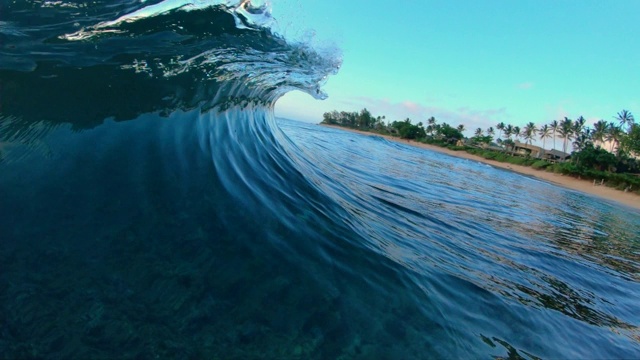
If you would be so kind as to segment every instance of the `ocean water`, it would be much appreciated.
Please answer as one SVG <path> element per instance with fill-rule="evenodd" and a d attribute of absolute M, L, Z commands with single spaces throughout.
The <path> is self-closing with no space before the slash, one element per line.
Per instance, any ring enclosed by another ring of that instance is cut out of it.
<path fill-rule="evenodd" d="M 349 359 L 492 358 L 636 358 L 640 357 L 640 213 L 636 210 L 496 168 L 386 140 L 274 117 L 273 104 L 285 93 L 296 88 L 322 99 L 321 84 L 340 67 L 340 58 L 285 39 L 271 31 L 269 9 L 232 1 L 52 1 L 0 1 L 0 358 Z"/>

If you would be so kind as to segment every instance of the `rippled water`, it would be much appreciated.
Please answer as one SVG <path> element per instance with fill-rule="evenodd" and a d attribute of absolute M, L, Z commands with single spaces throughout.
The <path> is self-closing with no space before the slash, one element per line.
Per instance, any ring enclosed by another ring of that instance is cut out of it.
<path fill-rule="evenodd" d="M 273 104 L 286 92 L 296 88 L 322 99 L 321 83 L 340 66 L 339 56 L 319 53 L 305 44 L 291 43 L 271 31 L 269 9 L 240 1 L 103 1 L 89 2 L 0 1 L 0 85 L 0 358 L 248 358 L 361 359 L 526 357 L 559 358 L 634 358 L 640 356 L 639 319 L 640 214 L 634 210 L 502 170 L 370 136 L 273 118 Z"/>
<path fill-rule="evenodd" d="M 639 319 L 640 214 L 637 210 L 487 165 L 388 141 L 378 136 L 364 136 L 324 127 L 282 120 L 282 127 L 316 168 L 315 175 L 323 180 L 320 186 L 346 208 L 354 220 L 350 227 L 365 239 L 368 248 L 400 265 L 421 291 L 414 294 L 416 303 L 436 303 L 429 316 L 442 319 L 452 336 L 445 342 L 457 350 L 468 349 L 470 354 L 500 355 L 520 349 L 519 354 L 555 358 L 607 358 L 634 357 L 640 354 Z M 481 350 L 472 345 L 481 340 L 490 347 Z"/>

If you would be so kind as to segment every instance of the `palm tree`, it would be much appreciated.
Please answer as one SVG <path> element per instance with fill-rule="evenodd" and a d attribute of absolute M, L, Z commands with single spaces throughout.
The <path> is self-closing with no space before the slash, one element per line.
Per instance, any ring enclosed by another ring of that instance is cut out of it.
<path fill-rule="evenodd" d="M 461 124 L 457 126 L 457 130 L 461 132 L 461 133 L 465 131 L 466 129 L 465 130 L 465 125 Z"/>
<path fill-rule="evenodd" d="M 621 127 L 612 122 L 609 123 L 608 131 L 606 137 L 607 141 L 611 141 L 610 153 L 611 152 L 613 152 L 614 146 L 615 145 L 617 150 L 618 148 L 619 150 L 618 144 L 624 133 L 621 128 Z"/>
<path fill-rule="evenodd" d="M 481 128 L 477 128 L 475 131 L 474 135 L 476 136 L 474 137 L 478 137 L 482 136 L 483 130 Z"/>
<path fill-rule="evenodd" d="M 519 126 L 513 126 L 511 132 L 512 135 L 514 135 L 516 141 L 519 141 L 519 137 L 521 136 L 521 130 Z M 511 142 L 512 154 L 512 156 L 515 152 L 515 142 Z"/>
<path fill-rule="evenodd" d="M 546 139 L 546 138 L 550 137 L 551 129 L 549 126 L 550 125 L 544 124 L 538 131 L 538 135 L 540 135 L 540 139 L 543 140 L 543 149 L 545 149 Z"/>
<path fill-rule="evenodd" d="M 577 137 L 581 134 L 583 133 L 586 121 L 583 116 L 579 116 L 573 123 L 573 127 L 572 132 Z"/>
<path fill-rule="evenodd" d="M 524 137 L 527 143 L 528 142 L 531 146 L 532 139 L 534 138 L 536 130 L 537 130 L 535 125 L 533 122 L 529 122 L 525 127 L 524 132 Z"/>
<path fill-rule="evenodd" d="M 583 150 L 590 142 L 590 137 L 589 139 L 588 133 L 580 133 L 575 136 L 575 141 L 573 142 L 574 150 L 579 151 Z"/>
<path fill-rule="evenodd" d="M 585 134 L 589 140 L 589 141 L 593 143 L 593 138 L 594 130 L 587 126 L 587 127 L 584 128 L 583 132 L 584 136 Z"/>
<path fill-rule="evenodd" d="M 493 140 L 495 133 L 495 131 L 493 127 L 489 127 L 486 131 L 488 137 L 489 136 L 491 138 L 491 142 Z"/>
<path fill-rule="evenodd" d="M 566 154 L 567 148 L 567 143 L 570 139 L 572 135 L 573 127 L 573 122 L 572 120 L 565 117 L 560 123 L 558 131 L 559 131 L 560 135 L 560 136 L 563 140 L 563 152 L 565 152 Z"/>
<path fill-rule="evenodd" d="M 496 130 L 497 128 L 500 132 L 498 138 L 501 138 L 502 134 L 502 132 L 505 128 L 505 123 L 503 122 L 501 122 L 496 125 Z"/>
<path fill-rule="evenodd" d="M 632 123 L 633 125 L 635 121 L 634 117 L 630 111 L 626 110 L 623 110 L 617 114 L 615 118 L 616 119 L 620 122 L 620 124 L 623 129 L 626 127 L 627 129 L 631 129 Z"/>
<path fill-rule="evenodd" d="M 599 147 L 603 144 L 608 130 L 608 126 L 607 122 L 603 120 L 600 120 L 595 123 L 594 124 L 594 128 L 592 134 L 593 141 L 595 142 L 597 147 Z"/>
<path fill-rule="evenodd" d="M 505 150 L 507 150 L 507 148 L 511 143 L 512 145 L 511 137 L 513 133 L 513 126 L 510 124 L 509 124 L 504 127 L 504 132 L 506 139 L 507 140 L 502 142 L 505 146 Z"/>
<path fill-rule="evenodd" d="M 513 134 L 515 137 L 517 142 L 518 140 L 519 142 L 519 137 L 522 135 L 521 130 L 522 129 L 518 126 L 514 126 L 513 129 Z"/>
<path fill-rule="evenodd" d="M 509 140 L 511 140 L 511 137 L 513 133 L 514 128 L 513 127 L 511 124 L 508 124 L 504 129 L 505 137 Z"/>
<path fill-rule="evenodd" d="M 553 136 L 553 148 L 555 151 L 555 147 L 556 133 L 559 128 L 559 124 L 557 120 L 553 120 L 550 124 L 550 129 L 552 130 Z"/>

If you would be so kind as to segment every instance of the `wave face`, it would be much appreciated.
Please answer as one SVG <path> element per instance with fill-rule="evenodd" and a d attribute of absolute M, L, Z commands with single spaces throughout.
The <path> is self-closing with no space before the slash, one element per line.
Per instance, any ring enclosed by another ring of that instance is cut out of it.
<path fill-rule="evenodd" d="M 588 197 L 509 173 L 369 137 L 273 119 L 273 103 L 293 88 L 323 99 L 321 84 L 341 66 L 338 56 L 320 53 L 304 44 L 288 42 L 270 29 L 269 8 L 244 1 L 164 1 L 39 1 L 0 1 L 0 265 L 0 358 L 358 358 L 601 357 L 630 358 L 640 353 L 638 326 L 640 216 Z"/>

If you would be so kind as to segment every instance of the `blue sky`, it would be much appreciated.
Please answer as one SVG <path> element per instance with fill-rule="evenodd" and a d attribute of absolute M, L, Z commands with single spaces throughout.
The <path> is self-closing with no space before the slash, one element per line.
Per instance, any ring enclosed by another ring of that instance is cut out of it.
<path fill-rule="evenodd" d="M 556 1 L 504 0 L 474 1 L 447 0 L 437 1 L 422 0 L 397 2 L 381 1 L 310 1 L 273 0 L 273 14 L 287 38 L 316 33 L 312 41 L 320 47 L 336 46 L 342 50 L 343 65 L 338 74 L 330 78 L 324 88 L 330 99 L 318 101 L 305 94 L 293 92 L 280 99 L 276 106 L 276 116 L 318 123 L 324 112 L 334 110 L 357 111 L 366 106 L 374 115 L 385 115 L 388 120 L 401 120 L 409 116 L 415 124 L 431 116 L 453 125 L 466 124 L 468 136 L 476 127 L 484 128 L 503 122 L 521 126 L 531 121 L 537 124 L 545 124 L 555 119 L 585 117 L 590 124 L 600 119 L 611 121 L 617 112 L 625 108 L 640 116 L 640 0 L 591 1 L 587 0 Z"/>

